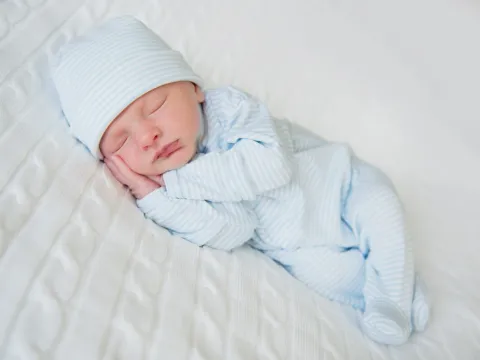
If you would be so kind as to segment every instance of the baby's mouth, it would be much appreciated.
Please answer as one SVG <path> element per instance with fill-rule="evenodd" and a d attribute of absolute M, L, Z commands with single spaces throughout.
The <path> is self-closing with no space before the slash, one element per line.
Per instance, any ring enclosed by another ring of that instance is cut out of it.
<path fill-rule="evenodd" d="M 155 153 L 154 161 L 158 160 L 159 159 L 166 159 L 179 150 L 180 150 L 181 146 L 179 140 L 176 140 L 164 146 L 159 150 Z"/>

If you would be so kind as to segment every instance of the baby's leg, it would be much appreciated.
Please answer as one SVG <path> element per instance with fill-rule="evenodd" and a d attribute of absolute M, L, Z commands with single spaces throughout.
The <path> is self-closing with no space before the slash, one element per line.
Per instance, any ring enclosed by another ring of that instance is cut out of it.
<path fill-rule="evenodd" d="M 412 330 L 412 304 L 414 292 L 414 268 L 411 244 L 405 227 L 403 209 L 401 204 L 390 182 L 379 170 L 359 161 L 355 161 L 352 179 L 351 188 L 345 200 L 343 219 L 353 232 L 358 240 L 360 248 L 366 258 L 365 271 L 365 286 L 363 291 L 365 302 L 365 310 L 361 317 L 361 322 L 365 332 L 376 341 L 388 344 L 401 344 L 407 340 Z M 428 306 L 416 306 L 415 309 L 428 309 Z M 422 322 L 414 319 L 413 324 Z M 423 327 L 426 320 L 423 315 Z M 413 313 L 414 318 L 419 314 Z"/>
<path fill-rule="evenodd" d="M 364 258 L 361 252 L 357 248 L 347 249 L 337 247 L 320 246 L 316 247 L 302 248 L 292 251 L 282 250 L 269 251 L 265 253 L 283 266 L 296 278 L 323 296 L 331 300 L 352 306 L 358 309 L 364 309 L 364 303 L 362 291 L 364 284 Z"/>

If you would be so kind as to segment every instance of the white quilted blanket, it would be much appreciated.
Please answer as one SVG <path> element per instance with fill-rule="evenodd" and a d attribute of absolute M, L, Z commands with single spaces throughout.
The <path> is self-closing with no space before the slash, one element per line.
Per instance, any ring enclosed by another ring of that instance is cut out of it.
<path fill-rule="evenodd" d="M 375 0 L 365 2 L 292 0 L 0 0 L 0 359 L 209 359 L 456 359 L 480 359 L 480 234 L 478 222 L 480 195 L 479 88 L 480 80 L 480 9 L 474 1 L 464 0 L 387 2 Z M 415 335 L 407 345 L 389 348 L 372 343 L 359 332 L 348 310 L 314 295 L 266 258 L 245 248 L 230 254 L 195 247 L 168 234 L 143 218 L 123 189 L 68 134 L 46 72 L 46 64 L 59 46 L 109 16 L 128 13 L 138 16 L 184 54 L 193 67 L 212 86 L 232 83 L 264 99 L 274 114 L 300 123 L 328 138 L 350 142 L 359 155 L 383 168 L 394 180 L 406 205 L 415 242 L 417 268 L 428 286 L 433 306 L 431 325 L 425 333 Z"/>

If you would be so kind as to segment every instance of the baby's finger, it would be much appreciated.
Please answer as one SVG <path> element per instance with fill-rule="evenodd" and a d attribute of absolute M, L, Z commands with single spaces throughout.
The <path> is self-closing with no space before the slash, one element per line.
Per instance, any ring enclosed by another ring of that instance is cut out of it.
<path fill-rule="evenodd" d="M 117 156 L 113 156 L 111 160 L 114 165 L 115 165 L 117 169 L 126 179 L 130 179 L 130 181 L 135 174 L 121 158 Z"/>
<path fill-rule="evenodd" d="M 105 163 L 112 174 L 118 181 L 125 185 L 126 185 L 126 180 L 127 180 L 119 170 L 115 163 L 110 160 L 105 160 Z"/>
<path fill-rule="evenodd" d="M 164 186 L 163 177 L 162 175 L 155 175 L 151 176 L 148 176 L 150 179 L 156 183 L 161 186 Z"/>
<path fill-rule="evenodd" d="M 126 185 L 130 187 L 134 187 L 137 183 L 143 179 L 143 176 L 134 172 L 121 158 L 117 156 L 113 156 L 112 159 L 118 170 L 122 175 L 126 181 Z"/>

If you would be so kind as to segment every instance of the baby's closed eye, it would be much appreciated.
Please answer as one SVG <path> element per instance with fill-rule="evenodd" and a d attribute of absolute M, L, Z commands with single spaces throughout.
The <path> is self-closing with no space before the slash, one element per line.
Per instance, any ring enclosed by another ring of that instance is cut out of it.
<path fill-rule="evenodd" d="M 146 114 L 148 116 L 152 115 L 160 109 L 164 104 L 166 100 L 166 98 L 158 102 L 155 102 L 152 106 L 147 109 Z"/>
<path fill-rule="evenodd" d="M 128 139 L 128 135 L 126 134 L 124 134 L 119 137 L 118 137 L 116 141 L 115 152 L 121 149 L 124 145 Z"/>

